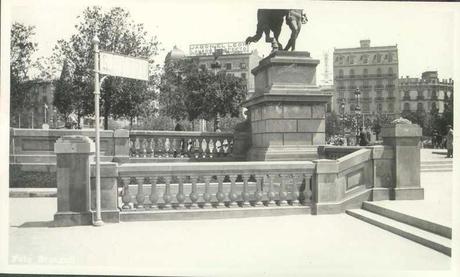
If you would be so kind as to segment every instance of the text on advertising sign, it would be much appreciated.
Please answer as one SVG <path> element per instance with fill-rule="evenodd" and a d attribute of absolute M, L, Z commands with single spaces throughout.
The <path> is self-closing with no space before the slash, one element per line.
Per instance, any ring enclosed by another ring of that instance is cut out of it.
<path fill-rule="evenodd" d="M 218 49 L 222 49 L 223 54 L 237 54 L 250 53 L 249 47 L 243 42 L 228 42 L 224 43 L 219 43 L 197 44 L 193 44 L 189 46 L 189 51 L 191 56 L 206 55 L 211 55 Z"/>
<path fill-rule="evenodd" d="M 148 64 L 148 60 L 144 59 L 115 54 L 101 51 L 99 56 L 100 58 L 100 65 L 99 69 L 101 74 L 142 80 L 148 81 L 149 75 Z"/>

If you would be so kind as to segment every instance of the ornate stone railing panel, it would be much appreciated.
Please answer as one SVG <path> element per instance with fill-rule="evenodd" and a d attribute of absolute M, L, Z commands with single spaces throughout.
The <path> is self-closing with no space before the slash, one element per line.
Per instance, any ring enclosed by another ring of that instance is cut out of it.
<path fill-rule="evenodd" d="M 129 139 L 129 154 L 131 158 L 179 158 L 208 159 L 214 159 L 220 157 L 230 158 L 232 156 L 233 144 L 233 133 L 218 133 L 170 131 L 131 131 Z"/>
<path fill-rule="evenodd" d="M 207 208 L 214 207 L 218 208 L 233 207 L 301 205 L 309 205 L 311 200 L 311 177 L 314 171 L 314 164 L 310 162 L 224 162 L 218 163 L 206 162 L 198 163 L 178 163 L 168 164 L 164 163 L 148 164 L 123 164 L 118 167 L 121 195 L 120 207 L 124 210 L 153 209 L 162 209 Z"/>

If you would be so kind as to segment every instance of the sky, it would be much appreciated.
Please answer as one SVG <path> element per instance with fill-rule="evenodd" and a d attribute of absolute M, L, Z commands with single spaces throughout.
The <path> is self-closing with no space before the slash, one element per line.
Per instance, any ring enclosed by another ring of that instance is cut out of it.
<path fill-rule="evenodd" d="M 282 2 L 248 0 L 244 1 L 210 1 L 206 0 L 192 1 L 165 0 L 151 1 L 146 0 L 128 1 L 88 1 L 16 0 L 11 2 L 10 20 L 36 26 L 36 39 L 39 49 L 35 56 L 50 56 L 57 39 L 68 39 L 75 30 L 75 25 L 78 21 L 77 17 L 87 5 L 99 5 L 106 9 L 115 6 L 121 6 L 130 12 L 133 20 L 137 23 L 143 23 L 150 36 L 156 35 L 161 43 L 163 49 L 157 59 L 158 63 L 163 63 L 166 53 L 176 45 L 187 53 L 189 44 L 244 41 L 246 37 L 254 34 L 257 22 L 256 14 L 258 8 L 302 8 L 306 12 L 309 22 L 303 26 L 297 42 L 296 50 L 310 52 L 312 57 L 321 61 L 317 69 L 317 79 L 320 84 L 324 78 L 325 67 L 324 54 L 329 54 L 328 69 L 332 76 L 332 54 L 334 48 L 358 47 L 360 39 L 371 39 L 371 46 L 397 45 L 399 58 L 399 76 L 419 77 L 423 71 L 437 70 L 441 79 L 453 77 L 454 67 L 453 53 L 454 49 L 454 20 L 453 3 L 377 2 L 289 1 Z M 262 38 L 258 43 L 250 45 L 262 56 L 269 55 L 270 47 Z M 288 26 L 284 25 L 280 40 L 285 46 L 290 32 Z"/>

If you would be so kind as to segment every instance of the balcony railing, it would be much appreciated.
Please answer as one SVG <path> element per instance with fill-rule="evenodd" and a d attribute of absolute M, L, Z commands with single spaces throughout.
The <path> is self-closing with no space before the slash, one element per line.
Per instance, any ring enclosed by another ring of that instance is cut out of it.
<path fill-rule="evenodd" d="M 425 99 L 424 96 L 419 96 L 421 95 L 417 96 L 417 100 L 424 100 Z"/>
<path fill-rule="evenodd" d="M 210 159 L 230 157 L 232 153 L 233 141 L 233 133 L 217 133 L 169 131 L 131 131 L 129 139 L 130 141 L 130 158 L 183 158 L 185 157 L 197 159 Z"/>
<path fill-rule="evenodd" d="M 159 209 L 208 208 L 215 207 L 219 208 L 232 207 L 306 205 L 311 202 L 311 177 L 314 172 L 314 163 L 307 161 L 287 161 L 282 162 L 227 162 L 215 163 L 211 162 L 191 163 L 174 163 L 174 167 L 167 163 L 145 164 L 123 164 L 118 167 L 118 173 L 123 184 L 121 202 L 119 206 L 126 211 L 141 209 Z"/>

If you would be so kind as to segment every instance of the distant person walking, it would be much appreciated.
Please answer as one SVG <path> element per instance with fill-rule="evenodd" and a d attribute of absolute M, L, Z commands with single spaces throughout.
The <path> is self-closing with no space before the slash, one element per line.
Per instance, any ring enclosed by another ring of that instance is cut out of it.
<path fill-rule="evenodd" d="M 451 125 L 449 125 L 447 126 L 448 130 L 446 137 L 447 157 L 448 158 L 453 158 L 453 130 Z"/>
<path fill-rule="evenodd" d="M 177 145 L 180 150 L 180 156 L 183 156 L 185 152 L 185 141 L 183 138 L 177 143 L 180 145 Z M 175 127 L 175 131 L 185 131 L 185 128 L 179 123 L 177 123 Z M 178 156 L 178 154 L 177 150 L 175 150 L 173 156 L 176 157 Z"/>
<path fill-rule="evenodd" d="M 362 146 L 367 146 L 369 143 L 367 138 L 367 134 L 365 132 L 362 127 L 361 126 L 360 131 L 359 140 L 360 138 L 359 145 Z"/>

